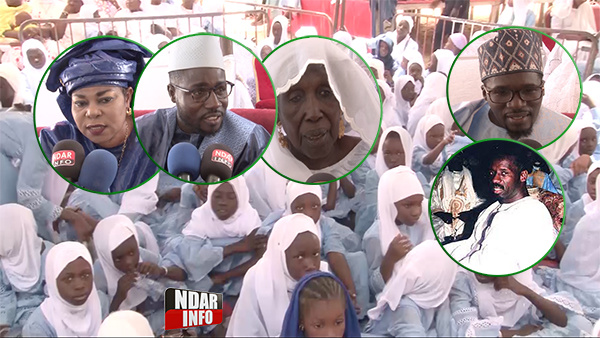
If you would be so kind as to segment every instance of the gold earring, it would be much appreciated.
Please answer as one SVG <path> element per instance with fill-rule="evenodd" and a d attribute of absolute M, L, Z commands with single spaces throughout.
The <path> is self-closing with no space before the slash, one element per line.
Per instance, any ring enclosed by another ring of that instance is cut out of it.
<path fill-rule="evenodd" d="M 338 138 L 341 139 L 345 134 L 345 122 L 343 118 L 343 114 L 342 113 L 340 120 L 339 129 Z"/>
<path fill-rule="evenodd" d="M 132 108 L 130 107 L 128 107 L 128 109 L 126 113 L 129 117 L 130 116 L 132 115 Z"/>
<path fill-rule="evenodd" d="M 283 148 L 288 148 L 288 142 L 283 133 L 283 128 L 281 122 L 277 122 L 277 126 L 278 140 L 280 144 Z"/>

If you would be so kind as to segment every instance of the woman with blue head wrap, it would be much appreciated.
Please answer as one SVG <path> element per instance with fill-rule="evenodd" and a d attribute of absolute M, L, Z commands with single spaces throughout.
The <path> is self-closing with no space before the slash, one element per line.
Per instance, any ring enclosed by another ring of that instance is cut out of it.
<path fill-rule="evenodd" d="M 299 281 L 295 288 L 288 308 L 285 317 L 281 333 L 285 337 L 316 337 L 320 336 L 337 337 L 361 337 L 360 326 L 349 294 L 339 279 L 330 273 L 318 271 L 306 275 Z"/>
<path fill-rule="evenodd" d="M 123 191 L 134 187 L 149 179 L 157 171 L 154 163 L 147 157 L 135 136 L 131 105 L 134 88 L 145 65 L 144 59 L 152 55 L 147 50 L 131 42 L 112 37 L 92 39 L 80 43 L 58 58 L 51 67 L 46 86 L 52 92 L 59 92 L 57 102 L 67 121 L 57 123 L 52 130 L 46 129 L 41 131 L 40 142 L 46 157 L 51 158 L 53 146 L 61 140 L 70 139 L 77 141 L 83 146 L 86 156 L 95 149 L 105 149 L 116 157 L 118 165 L 117 175 L 110 188 L 110 192 Z"/>

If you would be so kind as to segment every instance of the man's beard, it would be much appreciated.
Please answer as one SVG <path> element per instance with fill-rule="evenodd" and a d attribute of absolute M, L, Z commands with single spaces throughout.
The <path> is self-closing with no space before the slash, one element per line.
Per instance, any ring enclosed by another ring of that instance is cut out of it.
<path fill-rule="evenodd" d="M 531 127 L 526 130 L 522 130 L 514 131 L 507 129 L 506 128 L 507 132 L 511 139 L 518 140 L 522 138 L 530 136 L 532 134 L 533 126 L 533 124 Z"/>

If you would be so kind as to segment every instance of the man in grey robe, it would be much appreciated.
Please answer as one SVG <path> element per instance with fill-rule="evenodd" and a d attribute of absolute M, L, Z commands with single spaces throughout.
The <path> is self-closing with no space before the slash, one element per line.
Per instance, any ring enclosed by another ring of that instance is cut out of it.
<path fill-rule="evenodd" d="M 167 109 L 159 109 L 152 113 L 137 118 L 136 123 L 141 143 L 153 160 L 168 172 L 167 157 L 171 147 L 180 142 L 188 142 L 197 147 L 201 156 L 209 145 L 218 143 L 230 147 L 234 158 L 233 177 L 242 173 L 248 168 L 261 156 L 269 141 L 270 135 L 264 128 L 228 110 L 228 96 L 232 93 L 233 83 L 226 81 L 225 68 L 219 38 L 208 35 L 198 35 L 184 38 L 170 45 L 165 52 L 169 52 L 169 76 L 170 82 L 167 88 L 171 99 L 175 106 Z M 200 176 L 196 182 L 204 182 Z"/>

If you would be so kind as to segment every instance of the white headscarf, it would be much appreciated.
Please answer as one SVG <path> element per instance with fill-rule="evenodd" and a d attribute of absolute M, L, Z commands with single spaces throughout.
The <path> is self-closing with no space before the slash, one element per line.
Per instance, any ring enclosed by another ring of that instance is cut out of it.
<path fill-rule="evenodd" d="M 337 31 L 337 32 L 333 34 L 333 39 L 337 40 L 349 46 L 351 45 L 353 40 L 351 34 L 345 31 Z"/>
<path fill-rule="evenodd" d="M 598 202 L 598 194 L 595 201 L 593 200 L 587 191 L 581 198 L 584 205 L 584 209 L 586 214 L 590 214 L 596 212 L 600 212 L 600 202 Z M 587 177 L 593 172 L 598 169 L 600 169 L 600 161 L 596 161 L 591 164 L 587 172 Z M 600 184 L 600 180 L 597 179 L 595 187 L 597 195 L 600 190 L 598 190 L 598 185 Z M 586 182 L 587 185 L 587 178 Z"/>
<path fill-rule="evenodd" d="M 270 33 L 269 37 L 272 49 L 274 49 L 279 46 L 288 41 L 288 27 L 289 21 L 286 17 L 282 15 L 279 15 L 274 18 L 272 23 L 271 26 Z M 281 38 L 278 44 L 275 44 L 274 40 L 273 31 L 273 27 L 275 23 L 276 23 L 279 22 L 282 28 L 282 31 Z"/>
<path fill-rule="evenodd" d="M 554 165 L 559 163 L 567 153 L 571 151 L 571 147 L 577 144 L 579 140 L 579 135 L 582 125 L 575 121 L 555 142 L 544 148 L 539 151 L 546 159 L 549 163 Z"/>
<path fill-rule="evenodd" d="M 48 52 L 42 42 L 36 39 L 29 39 L 24 41 L 21 48 L 22 48 L 23 62 L 24 68 L 22 72 L 25 76 L 29 84 L 32 91 L 34 98 L 39 85 L 48 66 L 52 61 L 49 56 Z M 33 49 L 38 49 L 42 51 L 45 57 L 45 63 L 39 70 L 32 66 L 26 52 Z"/>
<path fill-rule="evenodd" d="M 23 103 L 24 101 L 22 95 L 22 78 L 19 70 L 14 64 L 10 63 L 0 63 L 0 77 L 5 78 L 6 80 L 13 89 L 15 93 L 14 96 L 13 105 L 16 104 Z"/>
<path fill-rule="evenodd" d="M 289 293 L 293 291 L 297 281 L 290 276 L 286 263 L 285 252 L 300 233 L 310 232 L 318 236 L 316 225 L 311 218 L 303 214 L 294 214 L 284 217 L 275 223 L 268 240 L 266 251 L 261 259 L 247 273 L 258 280 L 254 281 L 256 297 L 260 311 L 266 321 L 265 325 L 270 337 L 279 336 L 284 318 L 290 299 Z M 241 308 L 245 308 L 244 304 L 240 304 Z M 248 282 L 245 277 L 244 283 Z M 251 270 L 255 271 L 250 274 Z"/>
<path fill-rule="evenodd" d="M 265 65 L 271 76 L 278 95 L 285 93 L 302 78 L 308 66 L 312 64 L 323 65 L 327 74 L 329 83 L 334 95 L 338 102 L 343 113 L 343 118 L 350 126 L 353 132 L 357 132 L 362 141 L 343 160 L 328 168 L 324 168 L 319 172 L 328 172 L 337 177 L 339 173 L 346 174 L 363 160 L 366 154 L 361 153 L 362 149 L 373 144 L 377 135 L 381 110 L 379 98 L 371 77 L 340 48 L 338 44 L 326 39 L 314 37 L 296 40 L 281 47 L 277 52 L 277 57 L 266 58 Z M 295 180 L 305 180 L 314 173 L 302 163 L 296 159 L 289 149 L 282 147 L 279 142 L 273 142 L 264 155 L 265 160 L 278 171 Z"/>
<path fill-rule="evenodd" d="M 107 283 L 110 300 L 114 297 L 116 293 L 119 279 L 125 274 L 117 269 L 114 264 L 112 257 L 112 251 L 133 235 L 138 243 L 138 235 L 134 225 L 128 217 L 123 215 L 114 215 L 101 220 L 97 225 L 93 234 L 94 243 Z M 147 293 L 143 290 L 133 286 L 127 293 L 127 297 L 121 304 L 119 310 L 127 310 L 132 309 L 143 302 L 147 297 Z"/>
<path fill-rule="evenodd" d="M 437 65 L 436 72 L 442 73 L 447 76 L 454 61 L 455 57 L 454 53 L 452 51 L 445 49 L 438 49 L 433 53 L 436 57 L 437 61 Z"/>
<path fill-rule="evenodd" d="M 375 68 L 373 69 L 377 70 L 376 79 L 379 80 L 385 81 L 384 76 L 384 65 L 382 61 L 378 59 L 374 58 L 367 58 L 366 60 L 370 68 Z"/>
<path fill-rule="evenodd" d="M 408 23 L 409 27 L 409 35 L 412 30 L 414 26 L 414 21 L 411 16 L 398 16 L 396 19 L 396 24 L 399 25 L 402 21 L 406 21 Z"/>
<path fill-rule="evenodd" d="M 405 126 L 408 121 L 408 114 L 410 110 L 410 102 L 405 100 L 402 96 L 402 90 L 410 81 L 415 87 L 415 91 L 417 90 L 415 80 L 412 76 L 408 75 L 402 75 L 396 79 L 394 85 L 395 89 L 394 94 L 397 114 L 398 114 L 401 121 L 400 125 Z M 392 125 L 386 124 L 387 128 Z M 384 114 L 386 113 L 384 109 Z M 387 93 L 386 96 L 387 99 Z M 385 121 L 385 115 L 384 116 Z"/>
<path fill-rule="evenodd" d="M 378 298 L 376 307 L 368 311 L 368 316 L 373 320 L 380 319 L 387 304 L 392 311 L 396 310 L 403 296 L 408 297 L 422 309 L 433 309 L 441 305 L 447 298 L 453 284 L 457 271 L 457 264 L 448 257 L 436 240 L 427 240 L 416 246 L 401 260 L 396 263 L 393 274 Z"/>
<path fill-rule="evenodd" d="M 455 47 L 456 47 L 461 50 L 466 46 L 468 42 L 466 37 L 464 34 L 460 33 L 454 33 L 450 35 L 449 38 L 451 40 Z"/>
<path fill-rule="evenodd" d="M 41 253 L 42 239 L 37 236 L 37 225 L 31 210 L 21 205 L 9 203 L 9 204 L 0 205 L 0 215 L 2 215 L 2 221 L 0 225 L 0 260 L 2 268 L 11 284 L 14 289 L 25 292 L 32 290 L 37 284 L 41 276 Z"/>
<path fill-rule="evenodd" d="M 97 337 L 155 337 L 148 321 L 143 315 L 135 311 L 127 310 L 113 312 L 103 321 L 99 331 Z"/>
<path fill-rule="evenodd" d="M 296 38 L 312 35 L 318 35 L 318 33 L 317 29 L 313 26 L 302 26 L 297 30 L 295 34 L 294 34 Z"/>
<path fill-rule="evenodd" d="M 298 197 L 305 194 L 311 194 L 315 195 L 319 200 L 320 205 L 322 201 L 322 191 L 320 185 L 313 185 L 301 184 L 291 181 L 287 183 L 286 192 L 286 210 L 283 215 L 286 216 L 293 214 L 291 207 L 292 202 Z M 316 222 L 317 228 L 317 235 L 321 241 L 321 233 L 320 220 Z"/>
<path fill-rule="evenodd" d="M 249 191 L 244 177 L 241 176 L 224 183 L 208 186 L 208 202 L 193 211 L 189 224 L 182 231 L 183 235 L 190 236 L 196 236 L 202 238 L 222 238 L 243 237 L 249 234 L 261 225 L 261 221 L 257 211 L 249 204 Z M 212 196 L 215 190 L 223 184 L 230 184 L 236 195 L 238 207 L 233 216 L 225 220 L 220 220 L 214 212 L 212 208 Z"/>
<path fill-rule="evenodd" d="M 164 42 L 168 43 L 171 41 L 168 37 L 163 34 L 151 34 L 145 42 L 145 45 L 150 49 L 152 53 L 157 53 L 160 49 L 159 45 Z"/>
<path fill-rule="evenodd" d="M 153 178 L 141 185 L 124 193 L 121 201 L 121 205 L 119 210 L 119 214 L 135 214 L 148 215 L 157 209 L 156 204 L 158 203 L 159 199 L 156 193 L 159 179 L 159 175 L 155 175 Z"/>
<path fill-rule="evenodd" d="M 386 166 L 383 156 L 383 144 L 387 138 L 391 131 L 399 134 L 405 155 L 405 166 L 409 168 L 412 166 L 412 160 L 413 146 L 412 139 L 409 133 L 402 127 L 397 126 L 395 127 L 391 127 L 384 130 L 380 139 L 378 146 L 375 163 L 375 168 L 380 178 L 387 170 L 391 169 Z"/>
<path fill-rule="evenodd" d="M 594 102 L 596 105 L 600 105 L 600 81 L 590 80 L 590 76 L 588 78 L 583 84 L 583 93 L 588 95 Z"/>
<path fill-rule="evenodd" d="M 480 316 L 485 319 L 493 317 L 502 317 L 502 326 L 511 328 L 516 324 L 523 315 L 529 311 L 531 303 L 527 298 L 517 295 L 512 291 L 504 288 L 497 292 L 494 287 L 494 283 L 482 283 L 478 282 L 474 274 L 470 272 L 463 272 L 468 274 L 473 281 L 476 288 L 479 312 Z M 542 288 L 533 280 L 532 270 L 530 269 L 518 274 L 512 276 L 515 280 L 534 291 L 535 293 L 540 294 L 544 292 Z"/>
<path fill-rule="evenodd" d="M 377 205 L 379 220 L 379 236 L 381 244 L 382 254 L 385 255 L 393 239 L 402 232 L 404 235 L 408 236 L 412 243 L 415 245 L 427 239 L 433 239 L 433 231 L 429 225 L 421 221 L 426 213 L 425 208 L 422 213 L 422 216 L 417 223 L 411 226 L 403 225 L 398 226 L 395 221 L 398 213 L 394 203 L 415 195 L 424 195 L 423 189 L 415 173 L 409 168 L 405 166 L 398 166 L 387 171 L 381 176 L 378 187 L 377 198 Z"/>
<path fill-rule="evenodd" d="M 447 102 L 447 98 L 443 97 L 436 100 L 429 106 L 427 110 L 426 115 L 436 115 L 440 117 L 445 127 L 445 132 L 448 133 L 450 132 L 454 121 Z"/>
<path fill-rule="evenodd" d="M 102 321 L 102 312 L 100 300 L 94 283 L 91 293 L 84 304 L 77 306 L 70 303 L 61 297 L 57 287 L 57 278 L 67 265 L 81 257 L 87 261 L 92 269 L 93 265 L 92 257 L 86 247 L 82 243 L 66 241 L 58 244 L 50 250 L 46 258 L 45 279 L 48 290 L 49 297 L 44 300 L 40 306 L 40 308 L 44 316 L 55 330 L 58 337 L 65 337 L 69 336 L 78 337 L 91 337 L 96 336 Z"/>
<path fill-rule="evenodd" d="M 429 152 L 433 149 L 428 146 L 426 140 L 426 136 L 427 132 L 437 125 L 440 124 L 444 125 L 444 129 L 445 127 L 444 122 L 438 115 L 430 114 L 424 116 L 419 122 L 417 126 L 415 135 L 414 140 L 414 145 L 419 146 Z M 441 155 L 431 164 L 439 167 L 443 164 L 443 160 Z"/>
<path fill-rule="evenodd" d="M 401 126 L 402 122 L 398 113 L 396 110 L 396 98 L 389 85 L 383 80 L 377 80 L 377 83 L 382 92 L 383 96 L 385 97 L 383 101 L 383 108 L 382 125 L 387 128 L 393 126 Z"/>
<path fill-rule="evenodd" d="M 419 123 L 423 118 L 431 104 L 438 99 L 446 96 L 446 91 L 447 77 L 438 72 L 430 73 L 425 79 L 425 82 L 422 90 L 419 96 L 415 102 L 409 113 L 409 117 L 407 126 L 407 130 L 412 134 L 415 135 Z"/>

